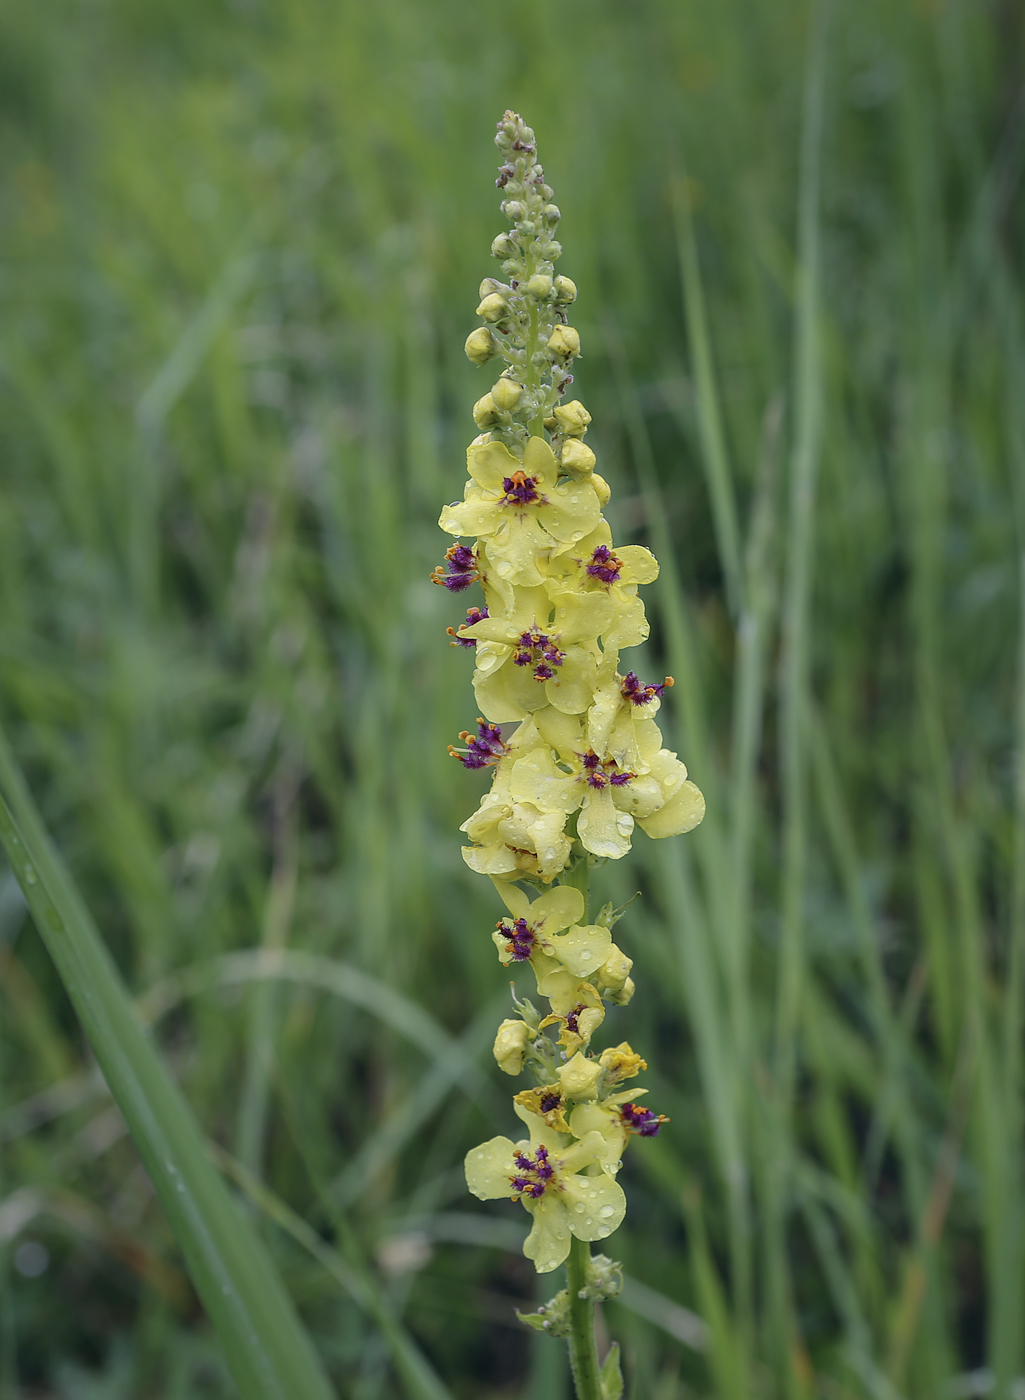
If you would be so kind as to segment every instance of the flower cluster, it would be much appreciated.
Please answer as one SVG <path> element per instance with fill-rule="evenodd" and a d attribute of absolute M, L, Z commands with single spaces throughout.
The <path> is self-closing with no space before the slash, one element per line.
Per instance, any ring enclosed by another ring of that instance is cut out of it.
<path fill-rule="evenodd" d="M 539 1086 L 516 1094 L 514 1109 L 530 1135 L 517 1142 L 498 1136 L 467 1154 L 467 1184 L 477 1197 L 518 1199 L 534 1219 L 524 1250 L 542 1273 L 566 1259 L 571 1239 L 602 1240 L 622 1221 L 627 1203 L 616 1178 L 628 1139 L 655 1136 L 664 1118 L 636 1102 L 646 1091 L 620 1087 L 647 1067 L 625 1042 L 596 1056 L 589 1047 L 609 1004 L 626 1004 L 633 994 L 632 961 L 612 940 L 613 913 L 607 909 L 589 924 L 582 887 L 588 866 L 626 855 L 637 827 L 655 839 L 687 832 L 701 821 L 705 802 L 674 752 L 664 747 L 655 719 L 670 678 L 646 685 L 620 663 L 620 651 L 645 641 L 649 630 L 638 588 L 656 579 L 659 565 L 642 545 L 616 546 L 601 512 L 611 494 L 584 439 L 591 417 L 580 401 L 563 402 L 581 340 L 566 318 L 577 288 L 553 269 L 561 248 L 554 238 L 560 215 L 537 159 L 533 133 L 514 112 L 504 114 L 496 140 L 503 158 L 498 180 L 511 228 L 491 245 L 507 280 L 484 279 L 478 313 L 482 323 L 465 342 L 472 363 L 506 362 L 499 379 L 473 408 L 480 434 L 468 448 L 464 498 L 441 511 L 440 526 L 456 539 L 432 578 L 453 594 L 479 584 L 484 598 L 449 635 L 474 655 L 474 693 L 482 716 L 450 751 L 469 769 L 491 768 L 492 784 L 462 829 L 470 840 L 462 855 L 471 869 L 491 877 L 508 912 L 492 935 L 502 964 L 529 962 L 548 1012 L 518 1000 L 517 1017 L 502 1022 L 495 1043 L 495 1060 L 509 1075 L 531 1070 Z"/>

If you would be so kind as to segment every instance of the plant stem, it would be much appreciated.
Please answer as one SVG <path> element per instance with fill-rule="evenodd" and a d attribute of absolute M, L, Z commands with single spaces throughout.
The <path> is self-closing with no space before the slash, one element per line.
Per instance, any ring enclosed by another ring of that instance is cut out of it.
<path fill-rule="evenodd" d="M 577 1400 L 601 1400 L 602 1395 L 599 1364 L 594 1334 L 594 1304 L 592 1299 L 580 1296 L 588 1281 L 589 1244 L 573 1236 L 567 1263 L 567 1285 L 570 1302 L 571 1331 L 568 1341 L 569 1353 Z M 563 882 L 579 889 L 584 899 L 584 919 L 588 918 L 589 886 L 589 867 L 585 857 L 573 870 L 563 877 Z"/>
<path fill-rule="evenodd" d="M 601 1400 L 602 1394 L 599 1365 L 594 1333 L 594 1304 L 591 1298 L 579 1296 L 587 1285 L 587 1266 L 590 1259 L 590 1244 L 573 1236 L 567 1263 L 567 1280 L 570 1305 L 571 1331 L 568 1341 L 570 1360 L 577 1400 Z"/>

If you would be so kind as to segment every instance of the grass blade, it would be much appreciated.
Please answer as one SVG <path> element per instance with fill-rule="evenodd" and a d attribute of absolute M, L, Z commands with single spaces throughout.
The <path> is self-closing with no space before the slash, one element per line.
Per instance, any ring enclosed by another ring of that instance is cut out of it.
<path fill-rule="evenodd" d="M 40 933 L 61 976 L 115 1100 L 126 1121 L 184 1256 L 194 1283 L 218 1335 L 234 1378 L 245 1400 L 329 1400 L 331 1388 L 264 1247 L 232 1201 L 225 1186 L 209 1160 L 195 1119 L 136 1021 L 120 977 L 80 897 L 55 852 L 4 736 L 0 731 L 0 838 Z"/>

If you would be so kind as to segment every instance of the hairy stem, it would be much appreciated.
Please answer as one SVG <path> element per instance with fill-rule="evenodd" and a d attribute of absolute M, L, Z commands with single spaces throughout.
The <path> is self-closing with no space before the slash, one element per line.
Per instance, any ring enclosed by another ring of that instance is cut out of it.
<path fill-rule="evenodd" d="M 573 1236 L 567 1263 L 567 1274 L 570 1305 L 571 1331 L 568 1340 L 570 1360 L 577 1400 L 601 1400 L 602 1394 L 599 1365 L 594 1333 L 594 1304 L 591 1298 L 579 1296 L 588 1284 L 588 1263 L 590 1259 L 590 1244 Z"/>

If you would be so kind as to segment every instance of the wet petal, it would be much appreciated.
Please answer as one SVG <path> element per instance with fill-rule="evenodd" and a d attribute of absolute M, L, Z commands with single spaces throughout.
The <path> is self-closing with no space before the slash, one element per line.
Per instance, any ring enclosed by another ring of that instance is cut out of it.
<path fill-rule="evenodd" d="M 503 443 L 491 442 L 486 444 L 473 445 L 466 450 L 467 470 L 479 487 L 485 490 L 503 493 L 503 480 L 522 468 L 522 464 Z"/>
<path fill-rule="evenodd" d="M 628 813 L 619 811 L 613 801 L 610 787 L 598 790 L 587 788 L 577 826 L 578 836 L 586 849 L 596 855 L 616 859 L 621 858 L 629 851 L 635 821 Z"/>
<path fill-rule="evenodd" d="M 621 1224 L 626 1212 L 626 1198 L 622 1188 L 610 1176 L 604 1174 L 594 1177 L 578 1175 L 567 1177 L 563 1184 L 569 1228 L 578 1239 L 589 1241 L 604 1239 Z"/>
<path fill-rule="evenodd" d="M 611 934 L 608 929 L 595 925 L 581 925 L 569 929 L 565 935 L 545 939 L 546 952 L 557 959 L 576 977 L 588 977 L 605 962 L 612 944 Z"/>
<path fill-rule="evenodd" d="M 615 548 L 615 553 L 624 565 L 623 574 L 623 581 L 638 584 L 647 584 L 655 580 L 659 573 L 659 565 L 651 551 L 642 546 L 628 545 Z"/>
<path fill-rule="evenodd" d="M 584 912 L 584 901 L 580 890 L 570 886 L 561 886 L 541 896 L 530 907 L 527 921 L 540 930 L 543 929 L 546 937 L 559 932 L 581 918 Z"/>
<path fill-rule="evenodd" d="M 527 1197 L 521 1198 L 523 1204 L 533 1217 L 533 1226 L 523 1246 L 524 1255 L 532 1260 L 538 1273 L 546 1273 L 555 1269 L 566 1259 L 570 1248 L 570 1232 L 565 1205 L 560 1199 L 547 1193 L 535 1201 Z"/>
<path fill-rule="evenodd" d="M 689 780 L 683 783 L 679 791 L 658 811 L 648 818 L 640 819 L 639 823 L 647 834 L 655 840 L 688 832 L 700 823 L 705 813 L 705 800 L 697 787 Z"/>
<path fill-rule="evenodd" d="M 514 1171 L 514 1144 L 506 1137 L 500 1135 L 467 1152 L 464 1163 L 466 1179 L 470 1192 L 482 1200 L 508 1198 L 514 1194 L 510 1179 Z"/>

